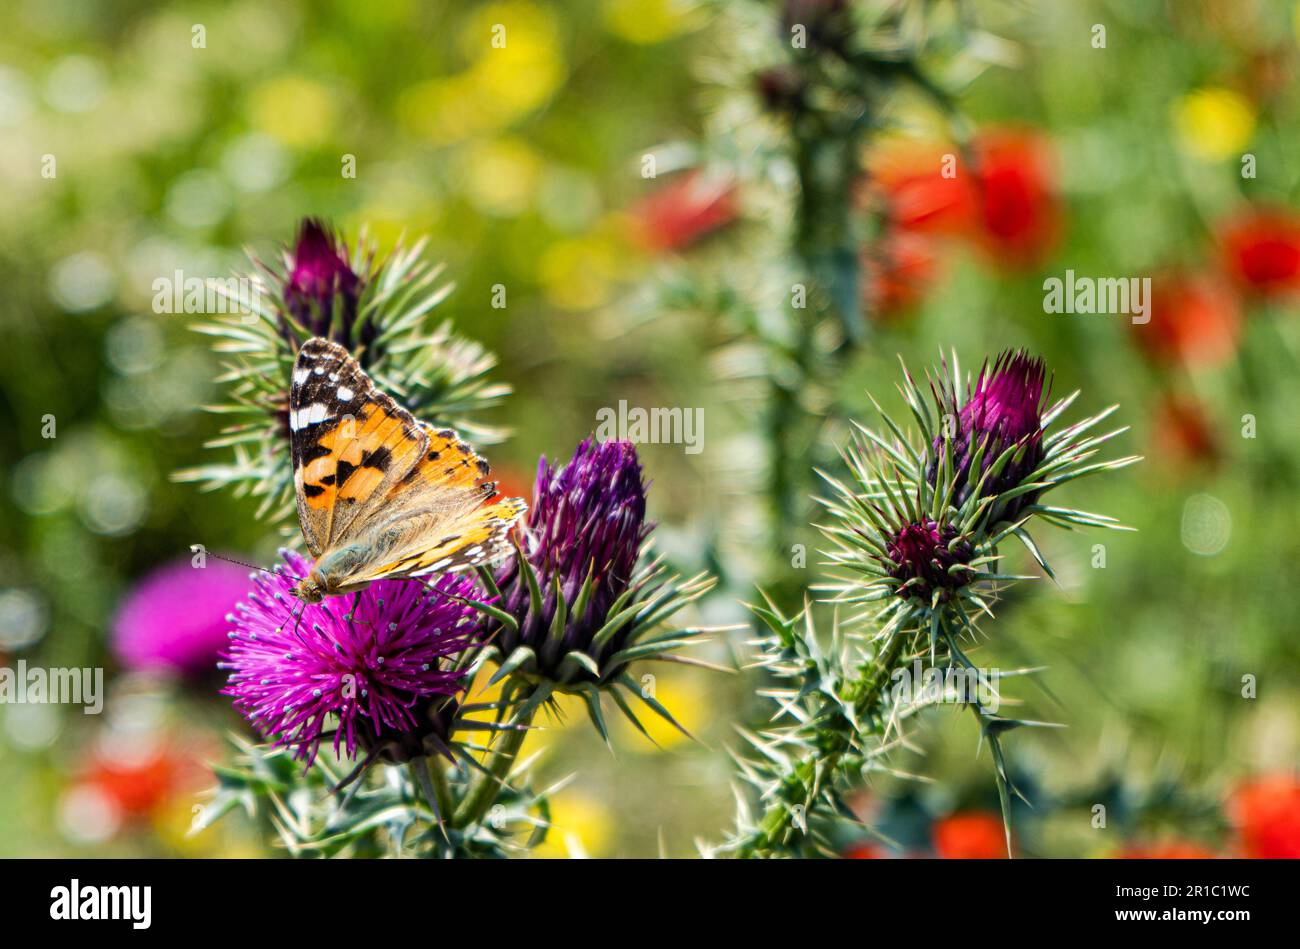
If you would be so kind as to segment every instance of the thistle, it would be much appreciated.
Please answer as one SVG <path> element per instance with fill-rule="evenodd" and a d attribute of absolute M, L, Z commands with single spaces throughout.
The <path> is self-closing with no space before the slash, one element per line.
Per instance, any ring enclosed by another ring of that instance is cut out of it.
<path fill-rule="evenodd" d="M 537 689 L 544 698 L 556 691 L 582 695 L 597 730 L 609 740 L 598 697 L 607 691 L 623 713 L 641 730 L 627 697 L 633 696 L 680 728 L 669 712 L 629 676 L 628 665 L 635 660 L 698 662 L 674 655 L 676 649 L 699 642 L 703 628 L 683 629 L 648 639 L 649 633 L 712 588 L 714 581 L 703 574 L 682 582 L 648 554 L 652 524 L 646 521 L 646 487 L 634 445 L 629 442 L 599 442 L 585 439 L 569 462 L 558 467 L 540 459 L 533 499 L 515 556 L 493 575 L 481 570 L 482 583 L 496 598 L 497 606 L 484 609 L 483 629 L 501 663 L 493 681 L 508 677 Z"/>
<path fill-rule="evenodd" d="M 355 760 L 359 751 L 401 762 L 434 751 L 450 756 L 445 723 L 438 713 L 465 688 L 466 669 L 458 659 L 475 645 L 474 609 L 464 601 L 476 590 L 472 578 L 448 574 L 429 587 L 406 580 L 378 581 L 353 598 L 334 598 L 304 607 L 291 595 L 295 581 L 310 570 L 310 561 L 287 549 L 273 572 L 252 575 L 253 591 L 227 618 L 232 627 L 222 667 L 230 671 L 225 693 L 255 728 L 309 766 L 315 759 L 327 725 L 333 724 L 333 751 Z"/>
<path fill-rule="evenodd" d="M 834 546 L 826 552 L 834 577 L 820 588 L 833 606 L 855 612 L 836 628 L 829 652 L 820 645 L 811 610 L 789 618 L 770 605 L 753 609 L 770 633 L 761 639 L 759 664 L 776 675 L 780 687 L 770 692 L 786 725 L 747 738 L 762 754 L 755 760 L 741 759 L 741 775 L 758 788 L 765 812 L 754 818 L 743 806 L 735 835 L 723 848 L 747 856 L 771 856 L 823 847 L 829 838 L 818 826 L 850 816 L 841 792 L 857 785 L 899 739 L 900 725 L 927 703 L 901 702 L 887 687 L 895 673 L 926 654 L 932 667 L 964 670 L 985 681 L 962 647 L 1009 583 L 1030 578 L 1001 572 L 1002 542 L 1014 536 L 1049 577 L 1053 573 L 1028 530 L 1033 523 L 1127 530 L 1112 517 L 1050 505 L 1045 496 L 1068 481 L 1136 463 L 1137 456 L 1097 461 L 1101 446 L 1126 429 L 1090 434 L 1116 407 L 1062 428 L 1055 423 L 1078 396 L 1077 392 L 1042 410 L 1044 366 L 1024 353 L 1004 353 L 964 387 L 956 357 L 931 381 L 929 400 L 905 368 L 901 391 L 918 429 L 909 435 L 877 406 L 885 428 L 880 433 L 859 425 L 843 455 L 850 477 L 848 483 L 822 473 L 833 491 L 822 503 L 829 517 L 820 528 Z M 1010 795 L 1017 792 L 1009 780 L 999 736 L 1016 727 L 1044 724 L 1000 717 L 969 687 L 955 698 L 974 710 L 993 755 L 1008 852 L 1011 848 Z"/>
<path fill-rule="evenodd" d="M 427 329 L 426 318 L 454 288 L 439 282 L 443 269 L 423 260 L 424 240 L 409 247 L 400 244 L 389 256 L 379 260 L 376 245 L 363 235 L 352 249 L 320 221 L 303 220 L 296 240 L 275 265 L 253 258 L 255 272 L 231 287 L 216 281 L 211 288 L 230 302 L 232 311 L 195 326 L 196 330 L 213 337 L 225 370 L 218 380 L 229 385 L 227 402 L 210 408 L 232 420 L 206 447 L 230 450 L 233 457 L 226 464 L 208 464 L 175 473 L 175 480 L 197 482 L 205 489 L 226 487 L 261 500 L 257 516 L 281 519 L 292 511 L 293 487 L 288 452 L 287 398 L 290 372 L 300 344 L 315 335 L 329 338 L 348 348 L 381 388 L 399 398 L 416 415 L 437 428 L 454 428 L 478 444 L 501 441 L 503 431 L 474 421 L 477 414 L 501 401 L 510 387 L 488 380 L 496 358 L 478 344 L 453 334 L 449 321 Z"/>
<path fill-rule="evenodd" d="M 925 475 L 932 487 L 936 483 L 943 439 L 950 435 L 957 503 L 962 503 L 977 489 L 984 497 L 1000 494 L 1023 482 L 1043 460 L 1041 404 L 1044 398 L 1044 365 L 1041 359 L 1031 359 L 1026 353 L 1006 351 L 998 357 L 991 370 L 985 364 L 973 388 L 968 386 L 965 399 L 960 401 L 956 387 L 944 380 L 933 390 L 937 409 L 942 413 L 941 432 L 931 443 L 932 458 Z M 1011 497 L 1001 514 L 1008 519 L 1034 500 L 1035 492 Z M 1009 448 L 1019 450 L 993 478 L 983 478 L 995 461 Z M 981 465 L 971 470 L 978 456 Z"/>
<path fill-rule="evenodd" d="M 376 327 L 372 319 L 357 325 L 359 295 L 363 288 L 363 280 L 351 268 L 346 250 L 321 221 L 309 218 L 301 223 L 298 237 L 292 252 L 286 255 L 286 269 L 280 294 L 285 310 L 294 323 L 309 331 L 311 335 L 329 338 L 373 361 Z M 281 333 L 289 332 L 289 320 L 281 322 Z"/>

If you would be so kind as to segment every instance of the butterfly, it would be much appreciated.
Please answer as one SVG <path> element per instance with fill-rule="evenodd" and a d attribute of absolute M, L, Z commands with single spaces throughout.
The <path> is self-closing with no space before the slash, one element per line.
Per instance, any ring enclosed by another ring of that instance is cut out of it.
<path fill-rule="evenodd" d="M 521 498 L 495 498 L 496 484 L 484 480 L 490 468 L 452 429 L 437 429 L 419 420 L 376 385 L 344 347 L 324 338 L 311 338 L 301 346 L 292 371 L 289 404 L 289 424 L 297 508 L 303 537 L 315 560 L 313 570 L 294 587 L 294 595 L 305 604 L 316 603 L 326 597 L 358 592 L 377 580 L 463 570 L 501 558 L 508 552 L 508 533 L 527 507 Z"/>

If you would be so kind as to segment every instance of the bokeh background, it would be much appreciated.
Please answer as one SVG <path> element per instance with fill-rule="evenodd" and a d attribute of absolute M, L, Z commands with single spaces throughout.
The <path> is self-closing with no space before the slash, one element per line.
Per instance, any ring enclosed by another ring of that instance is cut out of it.
<path fill-rule="evenodd" d="M 364 224 L 384 249 L 421 234 L 456 288 L 434 314 L 500 356 L 495 376 L 515 392 L 484 419 L 512 433 L 487 453 L 506 484 L 527 495 L 538 456 L 565 456 L 617 402 L 705 409 L 704 451 L 643 445 L 660 545 L 683 570 L 709 567 L 724 579 L 702 611 L 710 622 L 743 622 L 757 583 L 789 591 L 816 578 L 815 532 L 786 524 L 810 550 L 804 568 L 763 527 L 762 436 L 735 366 L 746 359 L 736 293 L 760 286 L 783 250 L 791 183 L 780 154 L 784 117 L 754 63 L 782 39 L 781 4 L 693 4 L 669 0 L 573 0 L 563 3 L 137 2 L 14 0 L 0 9 L 0 413 L 0 665 L 104 667 L 108 697 L 102 716 L 53 705 L 0 704 L 0 855 L 276 855 L 266 834 L 238 817 L 186 835 L 227 731 L 246 733 L 211 672 L 179 672 L 193 657 L 142 655 L 129 640 L 158 628 L 216 643 L 247 571 L 231 567 L 222 590 L 180 591 L 156 570 L 187 561 L 192 543 L 265 564 L 283 538 L 255 519 L 256 503 L 172 481 L 173 471 L 223 457 L 202 445 L 219 431 L 217 362 L 189 316 L 154 313 L 152 281 L 176 272 L 219 277 L 280 252 L 305 214 L 321 215 L 353 241 Z M 898 354 L 915 368 L 954 348 L 967 367 L 1011 345 L 1046 356 L 1060 394 L 1080 388 L 1079 413 L 1121 402 L 1122 450 L 1146 455 L 1143 465 L 1066 489 L 1066 503 L 1119 516 L 1136 534 L 1044 533 L 1039 540 L 1059 575 L 1018 590 L 979 656 L 984 666 L 1048 668 L 1014 689 L 1028 716 L 1069 726 L 1011 736 L 1012 767 L 1034 804 L 1017 824 L 1027 854 L 1103 856 L 1157 850 L 1282 856 L 1300 840 L 1294 774 L 1300 759 L 1300 507 L 1300 329 L 1293 295 L 1300 286 L 1300 7 L 1290 2 L 1117 2 L 964 4 L 979 54 L 942 61 L 975 161 L 954 182 L 936 175 L 953 124 L 924 96 L 891 97 L 861 153 L 861 284 L 868 336 L 836 369 L 819 444 L 832 449 L 847 416 L 869 421 L 868 389 L 892 407 Z M 528 744 L 546 747 L 545 776 L 578 775 L 554 800 L 556 829 L 541 854 L 688 855 L 731 821 L 734 727 L 764 720 L 756 676 L 656 668 L 658 697 L 700 738 L 697 744 L 651 722 L 659 748 L 620 728 L 612 756 L 576 707 Z M 967 716 L 941 710 L 923 723 L 895 765 L 930 782 L 885 779 L 863 791 L 858 805 L 911 854 L 973 855 L 998 849 L 992 767 Z M 1123 316 L 1046 314 L 1042 282 L 1067 270 L 1093 277 L 1153 277 L 1156 320 L 1137 328 Z M 707 658 L 743 666 L 746 638 L 740 632 L 711 643 Z M 882 857 L 892 851 L 846 839 L 845 852 Z M 493 25 L 507 25 L 506 47 L 491 46 Z"/>

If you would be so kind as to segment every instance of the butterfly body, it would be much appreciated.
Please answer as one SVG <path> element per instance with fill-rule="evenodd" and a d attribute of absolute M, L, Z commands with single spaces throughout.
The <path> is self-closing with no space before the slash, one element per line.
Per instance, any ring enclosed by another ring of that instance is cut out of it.
<path fill-rule="evenodd" d="M 365 564 L 368 549 L 362 544 L 352 544 L 322 556 L 306 578 L 302 579 L 294 588 L 294 596 L 308 604 L 319 602 L 327 596 L 340 595 L 358 591 L 369 585 L 370 581 L 349 585 L 345 579 Z"/>
<path fill-rule="evenodd" d="M 293 594 L 306 603 L 358 591 L 378 580 L 464 570 L 508 554 L 507 535 L 526 507 L 520 498 L 495 498 L 495 484 L 485 481 L 489 466 L 450 429 L 437 430 L 421 421 L 380 390 L 344 348 L 323 338 L 313 338 L 302 345 L 293 369 L 289 405 L 289 422 L 298 512 L 304 538 L 316 561 L 311 573 L 296 586 Z"/>

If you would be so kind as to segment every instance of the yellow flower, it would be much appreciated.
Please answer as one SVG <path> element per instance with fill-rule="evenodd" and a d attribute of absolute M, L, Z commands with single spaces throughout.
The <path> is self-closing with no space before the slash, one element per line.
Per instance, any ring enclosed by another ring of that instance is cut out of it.
<path fill-rule="evenodd" d="M 698 723 L 705 720 L 708 706 L 708 694 L 698 676 L 681 674 L 671 675 L 641 673 L 640 684 L 643 689 L 653 688 L 654 698 L 670 712 L 677 721 L 694 734 Z M 629 703 L 655 744 L 649 743 L 621 713 L 614 715 L 620 724 L 619 747 L 641 752 L 653 752 L 669 749 L 688 740 L 680 730 L 635 699 L 628 699 Z"/>
<path fill-rule="evenodd" d="M 503 138 L 494 141 L 478 142 L 468 145 L 459 156 L 467 197 L 474 204 L 486 213 L 503 216 L 514 216 L 527 209 L 535 196 L 543 170 L 543 161 L 536 152 L 520 140 Z"/>
<path fill-rule="evenodd" d="M 612 295 L 612 284 L 619 272 L 618 255 L 613 244 L 598 237 L 590 236 L 558 241 L 550 246 L 542 253 L 539 263 L 539 277 L 549 302 L 562 309 L 579 310 L 594 308 L 606 303 Z"/>
<path fill-rule="evenodd" d="M 1256 116 L 1253 106 L 1245 97 L 1229 89 L 1218 87 L 1205 87 L 1180 98 L 1174 105 L 1174 122 L 1181 147 L 1189 153 L 1204 160 L 1217 161 L 1241 156 L 1254 132 Z"/>
<path fill-rule="evenodd" d="M 640 44 L 652 44 L 661 42 L 695 28 L 701 22 L 696 9 L 691 8 L 682 0 L 604 0 L 602 7 L 603 18 L 610 32 L 627 41 Z"/>
<path fill-rule="evenodd" d="M 296 147 L 312 147 L 327 141 L 331 135 L 336 117 L 335 99 L 328 89 L 321 84 L 301 76 L 285 76 L 262 83 L 253 89 L 248 98 L 248 109 L 252 124 L 258 129 L 288 145 Z"/>
<path fill-rule="evenodd" d="M 485 103 L 511 115 L 521 115 L 547 101 L 561 82 L 563 69 L 559 33 L 553 16 L 543 8 L 530 4 L 508 2 L 487 5 L 469 19 L 462 34 L 462 44 L 468 55 L 476 59 L 470 73 L 476 85 L 481 89 Z"/>
<path fill-rule="evenodd" d="M 470 65 L 458 74 L 426 80 L 407 89 L 398 100 L 398 114 L 407 128 L 440 145 L 493 134 L 546 102 L 562 82 L 564 70 L 560 36 L 552 13 L 531 4 L 507 2 L 485 6 L 469 18 L 459 40 Z"/>
<path fill-rule="evenodd" d="M 549 798 L 551 810 L 551 827 L 544 842 L 531 852 L 536 856 L 553 858 L 599 856 L 604 855 L 611 841 L 613 825 L 609 811 L 601 801 L 584 793 L 565 789 Z"/>

